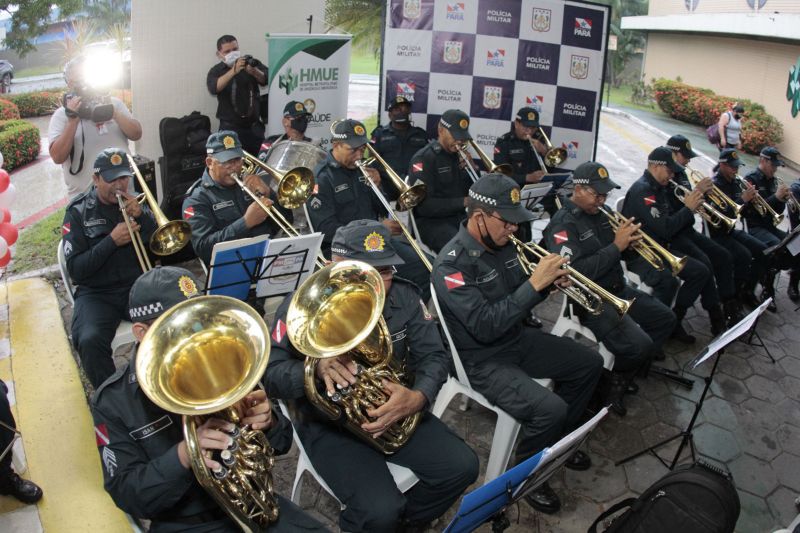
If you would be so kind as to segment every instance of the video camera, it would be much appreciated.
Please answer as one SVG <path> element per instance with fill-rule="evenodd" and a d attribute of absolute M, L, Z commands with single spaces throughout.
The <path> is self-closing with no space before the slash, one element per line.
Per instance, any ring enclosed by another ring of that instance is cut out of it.
<path fill-rule="evenodd" d="M 108 121 L 112 119 L 114 112 L 114 106 L 107 93 L 94 90 L 84 86 L 78 88 L 73 92 L 64 94 L 62 104 L 64 106 L 67 117 L 72 117 L 77 116 L 82 119 L 87 119 L 96 123 L 100 123 Z M 82 100 L 77 112 L 70 110 L 67 106 L 68 100 L 78 95 Z"/>
<path fill-rule="evenodd" d="M 259 60 L 248 54 L 249 55 L 246 55 L 242 56 L 248 66 L 254 67 L 258 67 L 261 64 L 260 60 Z"/>

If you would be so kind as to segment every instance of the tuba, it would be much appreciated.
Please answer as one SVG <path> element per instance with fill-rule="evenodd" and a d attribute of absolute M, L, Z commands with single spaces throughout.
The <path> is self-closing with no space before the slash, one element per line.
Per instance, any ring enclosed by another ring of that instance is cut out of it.
<path fill-rule="evenodd" d="M 273 451 L 263 433 L 240 425 L 240 415 L 236 404 L 257 385 L 267 366 L 270 347 L 268 329 L 260 315 L 244 302 L 225 296 L 199 296 L 185 301 L 167 310 L 148 330 L 136 355 L 136 375 L 141 388 L 151 401 L 166 411 L 183 415 L 183 431 L 195 476 L 222 509 L 245 531 L 260 531 L 277 519 L 279 511 L 272 484 Z M 197 427 L 210 417 L 220 418 L 233 423 L 237 427 L 230 434 L 234 442 L 228 449 L 221 452 L 218 462 L 224 466 L 218 471 L 211 472 L 205 465 L 196 434 Z"/>
<path fill-rule="evenodd" d="M 365 412 L 383 405 L 388 399 L 381 381 L 386 380 L 405 385 L 405 371 L 394 362 L 391 337 L 382 314 L 385 297 L 383 280 L 377 270 L 363 262 L 347 260 L 331 264 L 311 275 L 294 294 L 290 302 L 286 318 L 287 334 L 294 347 L 306 356 L 304 366 L 304 385 L 306 394 L 311 403 L 332 420 L 345 420 L 347 429 L 383 453 L 390 454 L 401 448 L 413 433 L 421 417 L 420 412 L 392 424 L 376 439 L 360 426 L 371 419 Z M 338 356 L 348 354 L 356 365 L 357 383 L 328 396 L 327 391 L 319 392 L 315 371 L 319 360 Z"/>

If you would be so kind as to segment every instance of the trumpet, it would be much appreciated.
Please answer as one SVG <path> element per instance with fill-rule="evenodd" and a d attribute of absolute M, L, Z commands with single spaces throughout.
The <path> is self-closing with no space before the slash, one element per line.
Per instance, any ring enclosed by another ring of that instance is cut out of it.
<path fill-rule="evenodd" d="M 557 288 L 591 314 L 600 315 L 604 300 L 612 305 L 620 317 L 625 315 L 635 299 L 625 300 L 617 297 L 600 286 L 570 266 L 564 264 L 564 268 L 569 272 L 567 276 L 573 286 Z M 537 262 L 550 253 L 546 249 L 534 243 L 524 243 L 513 235 L 508 236 L 516 248 L 519 261 L 524 271 L 529 276 L 534 272 Z M 536 260 L 529 259 L 528 255 L 533 256 Z"/>
<path fill-rule="evenodd" d="M 427 192 L 427 188 L 425 184 L 420 182 L 410 186 L 391 168 L 372 145 L 368 145 L 370 152 L 377 162 L 382 165 L 387 175 L 394 186 L 400 193 L 397 200 L 397 210 L 402 212 L 411 209 L 420 203 L 425 199 Z"/>
<path fill-rule="evenodd" d="M 315 185 L 313 170 L 302 167 L 295 167 L 282 174 L 276 169 L 247 152 L 243 151 L 244 155 L 243 168 L 243 175 L 256 174 L 258 168 L 265 170 L 275 181 L 275 189 L 279 204 L 286 209 L 294 209 L 302 206 L 312 193 Z"/>
<path fill-rule="evenodd" d="M 777 213 L 763 197 L 756 190 L 755 195 L 751 203 L 757 213 L 762 216 L 771 218 L 773 225 L 778 226 L 784 220 L 784 215 Z M 750 183 L 738 174 L 734 177 L 743 191 L 747 190 Z M 782 180 L 779 182 L 783 183 Z"/>
<path fill-rule="evenodd" d="M 543 161 L 541 156 L 536 149 L 535 145 L 532 138 L 528 139 L 540 165 L 541 169 L 546 172 L 547 170 L 545 165 L 552 167 L 557 167 L 563 163 L 567 158 L 567 152 L 564 148 L 558 147 L 554 147 L 542 128 L 540 126 L 538 129 L 539 136 L 543 138 L 543 141 L 547 149 Z"/>
<path fill-rule="evenodd" d="M 800 201 L 795 197 L 790 188 L 788 197 L 786 203 L 788 208 L 790 212 L 796 213 L 800 212 Z M 781 178 L 776 176 L 775 178 L 779 185 L 785 185 L 788 189 L 788 184 Z"/>
<path fill-rule="evenodd" d="M 736 219 L 728 217 L 704 200 L 697 212 L 707 223 L 715 228 L 723 230 L 727 233 L 731 231 L 735 225 Z M 674 188 L 674 194 L 681 202 L 685 203 L 685 197 L 692 192 L 690 189 L 680 184 L 674 180 L 670 179 L 669 182 L 673 184 Z"/>
<path fill-rule="evenodd" d="M 687 257 L 678 257 L 672 254 L 655 240 L 640 229 L 635 233 L 641 236 L 641 240 L 632 242 L 631 247 L 645 260 L 657 270 L 662 271 L 665 267 L 665 263 L 669 266 L 673 274 L 677 276 L 684 267 L 687 261 Z M 612 228 L 615 231 L 624 223 L 629 220 L 620 213 L 604 206 L 599 209 L 609 220 Z"/>
<path fill-rule="evenodd" d="M 741 212 L 744 207 L 731 198 L 715 185 L 713 185 L 711 190 L 707 193 L 707 197 L 711 202 L 720 212 L 724 212 L 728 208 L 732 209 L 737 220 L 741 216 Z M 691 168 L 687 165 L 686 167 L 687 173 L 687 177 L 693 188 L 696 187 L 699 182 L 706 177 L 696 170 Z"/>
<path fill-rule="evenodd" d="M 418 255 L 430 273 L 432 270 L 432 265 L 418 245 L 404 224 L 399 219 L 397 215 L 378 187 L 372 180 L 366 168 L 378 159 L 374 158 L 362 159 L 355 163 L 365 178 L 365 182 L 377 196 L 380 202 L 387 211 L 389 215 L 399 226 L 403 234 L 409 243 Z M 377 161 L 384 165 L 387 170 L 393 172 L 381 159 Z M 403 185 L 408 186 L 400 180 Z"/>
<path fill-rule="evenodd" d="M 465 164 L 465 168 L 474 182 L 478 180 L 480 176 L 472 165 L 472 160 L 469 154 L 470 146 L 477 154 L 488 173 L 501 173 L 507 176 L 513 175 L 513 170 L 510 164 L 503 164 L 497 165 L 484 153 L 472 138 L 467 141 L 456 145 L 459 156 L 461 157 Z"/>

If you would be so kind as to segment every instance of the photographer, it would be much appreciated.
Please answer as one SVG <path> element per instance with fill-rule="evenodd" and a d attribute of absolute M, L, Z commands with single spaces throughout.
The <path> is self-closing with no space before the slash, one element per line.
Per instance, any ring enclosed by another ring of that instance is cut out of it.
<path fill-rule="evenodd" d="M 87 85 L 85 69 L 86 64 L 85 57 L 79 56 L 66 63 L 64 74 L 69 91 L 64 97 L 63 104 L 51 117 L 48 134 L 49 142 L 49 153 L 54 163 L 62 165 L 64 180 L 68 189 L 68 196 L 72 199 L 91 185 L 93 172 L 92 164 L 101 151 L 110 146 L 126 147 L 129 139 L 135 141 L 141 138 L 142 132 L 141 124 L 134 118 L 121 100 L 95 91 Z"/>
<path fill-rule="evenodd" d="M 221 61 L 209 70 L 207 77 L 208 92 L 217 97 L 218 105 L 216 116 L 219 120 L 219 130 L 230 130 L 236 132 L 245 151 L 253 155 L 257 154 L 264 139 L 265 127 L 260 118 L 260 104 L 259 87 L 267 85 L 267 67 L 260 61 L 249 55 L 241 55 L 238 42 L 233 35 L 224 35 L 217 40 L 217 50 L 216 55 Z"/>

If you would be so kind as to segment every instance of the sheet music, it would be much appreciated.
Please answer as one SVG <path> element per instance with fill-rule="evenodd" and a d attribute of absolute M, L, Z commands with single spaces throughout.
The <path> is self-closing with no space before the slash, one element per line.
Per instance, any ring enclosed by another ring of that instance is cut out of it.
<path fill-rule="evenodd" d="M 752 327 L 756 320 L 766 309 L 769 304 L 773 299 L 768 297 L 762 304 L 752 311 L 734 326 L 725 331 L 711 342 L 691 363 L 691 369 L 695 368 L 716 353 L 748 331 Z"/>
<path fill-rule="evenodd" d="M 269 244 L 269 235 L 261 235 L 253 238 L 239 239 L 215 244 L 212 252 L 207 287 L 207 294 L 230 296 L 245 301 L 250 291 L 251 282 L 262 259 L 266 255 Z"/>
<path fill-rule="evenodd" d="M 265 260 L 266 269 L 262 270 L 256 285 L 256 294 L 260 297 L 266 297 L 291 293 L 313 272 L 324 234 L 318 232 L 312 234 L 286 238 L 274 239 L 270 242 L 269 251 Z"/>

